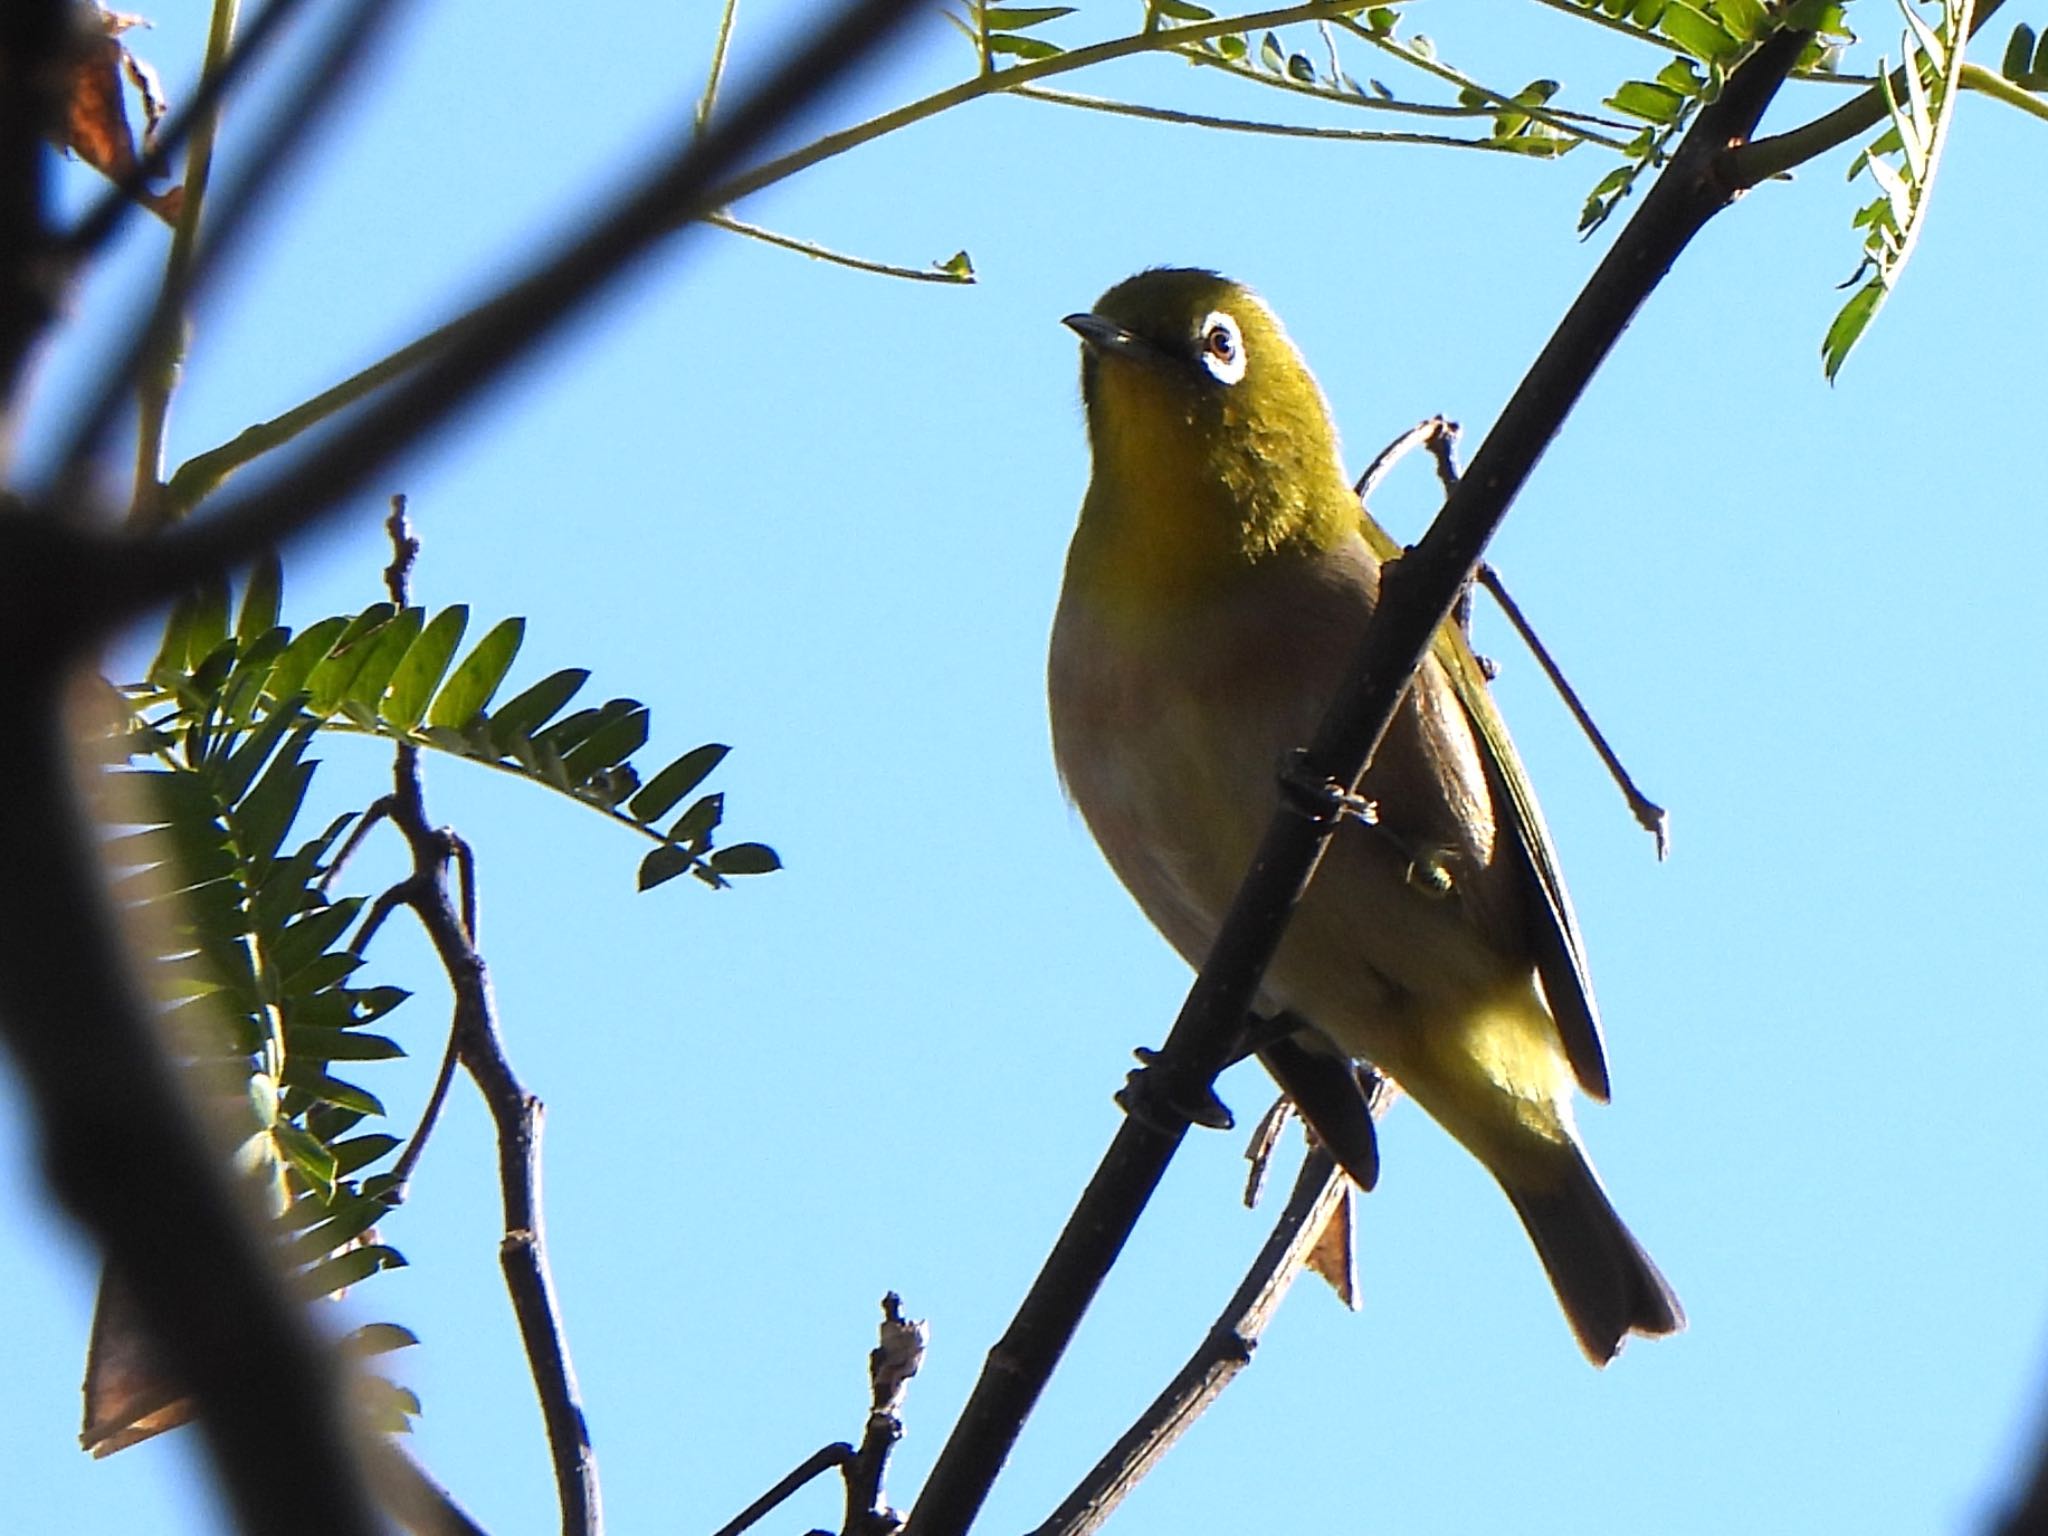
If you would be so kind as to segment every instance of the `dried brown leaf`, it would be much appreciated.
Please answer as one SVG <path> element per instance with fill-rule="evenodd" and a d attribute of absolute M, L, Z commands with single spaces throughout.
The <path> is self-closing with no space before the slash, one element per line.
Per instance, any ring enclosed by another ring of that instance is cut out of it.
<path fill-rule="evenodd" d="M 190 1421 L 195 1406 L 164 1370 L 158 1352 L 145 1333 L 126 1289 L 109 1274 L 103 1274 L 86 1364 L 81 1445 L 98 1459 Z"/>
<path fill-rule="evenodd" d="M 1306 1259 L 1306 1267 L 1323 1279 L 1348 1309 L 1356 1311 L 1361 1305 L 1355 1257 L 1355 1206 L 1357 1191 L 1347 1184 L 1339 1199 L 1332 1204 L 1329 1215 Z"/>
<path fill-rule="evenodd" d="M 133 175 L 138 159 L 127 111 L 126 86 L 134 86 L 145 118 L 144 144 L 151 141 L 168 108 L 156 73 L 119 40 L 123 32 L 149 24 L 141 17 L 94 7 L 100 34 L 83 40 L 75 51 L 63 139 L 64 147 L 111 180 L 121 181 Z M 175 223 L 182 204 L 182 187 L 174 187 L 162 192 L 142 188 L 137 197 L 167 223 Z"/>

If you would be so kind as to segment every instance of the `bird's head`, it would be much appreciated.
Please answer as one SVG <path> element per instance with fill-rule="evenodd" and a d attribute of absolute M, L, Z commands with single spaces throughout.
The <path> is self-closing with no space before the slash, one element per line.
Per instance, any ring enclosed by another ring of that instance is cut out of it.
<path fill-rule="evenodd" d="M 1323 394 L 1276 317 L 1251 289 L 1209 271 L 1155 268 L 1110 288 L 1090 311 L 1064 319 L 1083 341 L 1082 382 L 1095 473 L 1083 519 L 1111 525 L 1098 531 L 1124 549 L 1128 563 L 1150 564 L 1177 580 L 1205 568 L 1243 566 L 1292 545 L 1326 546 L 1357 528 L 1358 510 L 1344 479 L 1334 427 Z"/>

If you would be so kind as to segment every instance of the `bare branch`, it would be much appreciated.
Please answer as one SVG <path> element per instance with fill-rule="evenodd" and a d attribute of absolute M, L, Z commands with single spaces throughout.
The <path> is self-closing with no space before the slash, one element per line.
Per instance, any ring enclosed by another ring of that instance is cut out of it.
<path fill-rule="evenodd" d="M 499 1258 L 546 1423 L 565 1536 L 593 1536 L 602 1529 L 596 1462 L 547 1265 L 539 1194 L 542 1103 L 522 1088 L 505 1054 L 484 959 L 476 950 L 449 889 L 451 838 L 431 825 L 425 810 L 417 748 L 405 743 L 396 748 L 392 821 L 405 837 L 413 857 L 413 875 L 402 888 L 427 933 L 454 991 L 453 1053 L 481 1090 L 496 1128 L 504 1228 Z M 413 1162 L 432 1121 L 427 1117 L 408 1152 Z"/>
<path fill-rule="evenodd" d="M 844 1468 L 846 1488 L 846 1517 L 842 1536 L 892 1536 L 902 1527 L 901 1517 L 889 1507 L 882 1491 L 887 1458 L 904 1433 L 900 1412 L 908 1384 L 921 1367 L 928 1336 L 926 1324 L 903 1317 L 900 1297 L 893 1291 L 885 1295 L 879 1345 L 870 1355 L 871 1407 L 861 1444 Z"/>
<path fill-rule="evenodd" d="M 1252 1359 L 1257 1342 L 1339 1206 L 1351 1193 L 1351 1184 L 1328 1151 L 1316 1145 L 1303 1161 L 1292 1195 L 1246 1275 L 1194 1353 L 1169 1384 L 1033 1536 L 1082 1536 L 1099 1528 L 1114 1509 Z"/>
<path fill-rule="evenodd" d="M 726 1524 L 718 1529 L 712 1536 L 739 1536 L 814 1479 L 833 1468 L 845 1466 L 854 1455 L 854 1447 L 844 1442 L 834 1442 L 814 1453 Z"/>

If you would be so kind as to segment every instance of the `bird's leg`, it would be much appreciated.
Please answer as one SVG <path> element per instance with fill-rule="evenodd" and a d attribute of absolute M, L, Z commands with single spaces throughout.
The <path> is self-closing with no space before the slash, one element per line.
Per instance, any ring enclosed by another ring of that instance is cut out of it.
<path fill-rule="evenodd" d="M 1287 754 L 1279 770 L 1278 778 L 1283 797 L 1300 812 L 1318 821 L 1335 820 L 1349 816 L 1367 826 L 1378 823 L 1378 803 L 1331 778 L 1315 776 L 1304 769 L 1306 749 L 1296 747 Z"/>
<path fill-rule="evenodd" d="M 1228 1130 L 1235 1126 L 1233 1114 L 1217 1095 L 1212 1084 L 1204 1084 L 1196 1094 L 1187 1091 L 1188 1084 L 1164 1080 L 1156 1067 L 1161 1053 L 1142 1046 L 1134 1052 L 1141 1065 L 1128 1074 L 1125 1086 L 1115 1095 L 1116 1103 L 1135 1119 L 1154 1130 L 1170 1134 L 1176 1132 L 1180 1123 L 1199 1125 L 1209 1129 Z"/>
<path fill-rule="evenodd" d="M 1379 1162 L 1374 1116 L 1384 1081 L 1372 1069 L 1302 1043 L 1301 1034 L 1311 1027 L 1297 1015 L 1283 1012 L 1272 1022 L 1291 1026 L 1287 1034 L 1270 1039 L 1257 1050 L 1263 1064 L 1295 1105 L 1310 1129 L 1360 1189 L 1370 1191 L 1378 1180 Z"/>

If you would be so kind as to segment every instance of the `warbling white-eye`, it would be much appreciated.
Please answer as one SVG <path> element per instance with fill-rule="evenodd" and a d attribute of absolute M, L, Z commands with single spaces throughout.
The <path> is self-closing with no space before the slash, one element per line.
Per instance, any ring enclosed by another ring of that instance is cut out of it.
<path fill-rule="evenodd" d="M 1065 786 L 1117 875 L 1180 955 L 1199 968 L 1275 807 L 1282 762 L 1309 741 L 1375 606 L 1383 563 L 1399 550 L 1365 514 L 1346 480 L 1326 399 L 1272 312 L 1247 288 L 1206 271 L 1164 268 L 1135 275 L 1065 322 L 1083 339 L 1081 376 L 1093 470 L 1068 559 L 1051 645 L 1049 687 L 1055 756 Z M 1305 1021 L 1312 1052 L 1368 1062 L 1392 1079 L 1492 1172 L 1523 1221 L 1581 1346 L 1596 1364 L 1611 1360 L 1628 1334 L 1668 1335 L 1685 1325 L 1677 1298 L 1611 1206 L 1576 1137 L 1574 1088 L 1605 1100 L 1608 1074 L 1579 937 L 1534 798 L 1466 640 L 1448 624 L 1409 688 L 1360 788 L 1376 815 L 1344 818 L 1264 980 L 1259 1013 Z"/>

